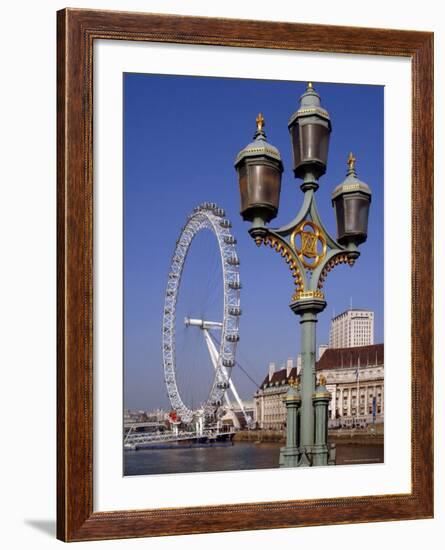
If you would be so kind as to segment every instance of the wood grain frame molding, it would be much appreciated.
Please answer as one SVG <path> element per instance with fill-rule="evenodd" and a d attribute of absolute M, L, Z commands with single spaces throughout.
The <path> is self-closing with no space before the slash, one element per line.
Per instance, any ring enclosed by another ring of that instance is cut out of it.
<path fill-rule="evenodd" d="M 74 541 L 293 527 L 300 526 L 431 518 L 433 514 L 433 169 L 433 34 L 426 32 L 175 16 L 152 14 L 66 9 L 58 12 L 57 27 L 58 193 L 58 404 L 57 412 L 58 452 L 57 537 L 65 541 Z M 332 52 L 404 57 L 411 59 L 412 75 L 412 369 L 411 493 L 401 494 L 193 507 L 106 512 L 93 511 L 93 217 L 93 156 L 92 125 L 93 43 L 97 39 L 227 46 L 318 52 Z"/>

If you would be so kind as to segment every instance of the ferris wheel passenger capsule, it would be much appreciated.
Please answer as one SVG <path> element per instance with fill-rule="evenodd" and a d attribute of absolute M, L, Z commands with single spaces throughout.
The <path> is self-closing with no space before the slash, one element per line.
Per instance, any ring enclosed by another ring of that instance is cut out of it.
<path fill-rule="evenodd" d="M 237 256 L 236 255 L 232 255 L 232 256 L 228 258 L 227 262 L 228 264 L 233 266 L 241 264 Z"/>
<path fill-rule="evenodd" d="M 236 238 L 231 235 L 229 235 L 224 237 L 224 242 L 227 244 L 235 245 L 237 242 Z"/>
<path fill-rule="evenodd" d="M 239 290 L 243 287 L 242 286 L 240 282 L 241 281 L 232 281 L 228 283 L 228 287 L 233 290 Z"/>

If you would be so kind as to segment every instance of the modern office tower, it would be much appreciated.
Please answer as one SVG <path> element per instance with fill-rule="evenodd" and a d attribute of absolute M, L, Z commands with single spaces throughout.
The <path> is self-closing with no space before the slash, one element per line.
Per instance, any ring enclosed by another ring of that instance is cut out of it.
<path fill-rule="evenodd" d="M 329 348 L 344 348 L 374 345 L 374 312 L 369 310 L 357 309 L 350 309 L 334 317 L 331 321 L 329 344 Z"/>

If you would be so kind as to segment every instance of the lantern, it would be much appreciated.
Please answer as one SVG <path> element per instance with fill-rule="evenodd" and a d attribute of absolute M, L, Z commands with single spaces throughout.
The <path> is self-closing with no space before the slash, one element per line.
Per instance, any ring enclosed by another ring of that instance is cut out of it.
<path fill-rule="evenodd" d="M 307 89 L 300 99 L 300 107 L 291 117 L 288 124 L 291 139 L 293 154 L 293 168 L 295 176 L 303 179 L 307 176 L 317 179 L 324 174 L 326 170 L 331 124 L 329 115 L 327 111 L 321 107 L 320 97 L 314 89 L 312 83 L 309 83 Z"/>
<path fill-rule="evenodd" d="M 267 142 L 264 130 L 264 119 L 261 112 L 256 119 L 257 127 L 254 137 L 254 141 L 248 145 L 238 153 L 235 164 L 238 175 L 241 204 L 240 213 L 245 221 L 255 221 L 259 225 L 264 225 L 276 217 L 278 210 L 281 185 L 281 175 L 283 171 L 283 165 L 280 154 L 277 148 Z"/>
<path fill-rule="evenodd" d="M 355 167 L 356 160 L 351 152 L 348 159 L 349 168 L 346 179 L 339 185 L 335 189 L 332 195 L 332 203 L 335 209 L 337 225 L 337 241 L 344 246 L 351 244 L 357 246 L 366 241 L 367 237 L 368 217 L 371 200 L 371 191 L 368 185 L 357 178 Z"/>

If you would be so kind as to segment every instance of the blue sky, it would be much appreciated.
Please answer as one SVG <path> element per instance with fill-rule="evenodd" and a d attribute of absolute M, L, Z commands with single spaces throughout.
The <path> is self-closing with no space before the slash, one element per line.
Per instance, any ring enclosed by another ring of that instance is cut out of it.
<path fill-rule="evenodd" d="M 232 223 L 240 262 L 242 315 L 237 359 L 255 381 L 262 382 L 270 360 L 279 365 L 299 352 L 300 334 L 298 318 L 288 307 L 293 289 L 290 273 L 284 261 L 269 248 L 257 248 L 247 232 L 249 225 L 240 218 L 237 178 L 233 165 L 237 152 L 252 140 L 257 113 L 265 115 L 267 140 L 280 150 L 284 165 L 279 215 L 271 226 L 283 225 L 293 218 L 302 201 L 302 193 L 291 169 L 291 148 L 287 123 L 306 87 L 304 82 L 257 80 L 138 74 L 124 74 L 124 400 L 126 408 L 169 408 L 163 376 L 161 345 L 161 326 L 165 289 L 172 251 L 187 216 L 200 202 L 211 201 L 223 207 Z M 358 177 L 370 185 L 372 192 L 368 240 L 361 248 L 362 255 L 353 268 L 342 265 L 331 272 L 325 284 L 326 310 L 319 316 L 317 344 L 327 342 L 330 318 L 348 308 L 352 299 L 353 307 L 374 309 L 376 343 L 383 340 L 383 86 L 320 84 L 314 85 L 331 117 L 333 128 L 331 135 L 327 173 L 320 180 L 317 201 L 322 218 L 329 231 L 335 236 L 335 219 L 330 197 L 333 189 L 346 175 L 346 159 L 351 150 L 356 157 Z M 179 388 L 187 404 L 197 406 L 207 395 L 212 378 L 212 369 L 200 330 L 184 327 L 182 320 L 185 315 L 219 319 L 222 309 L 222 287 L 216 239 L 210 232 L 203 232 L 193 243 L 185 266 L 177 317 L 177 364 Z M 233 378 L 242 397 L 250 399 L 256 387 L 240 369 L 234 369 Z"/>

